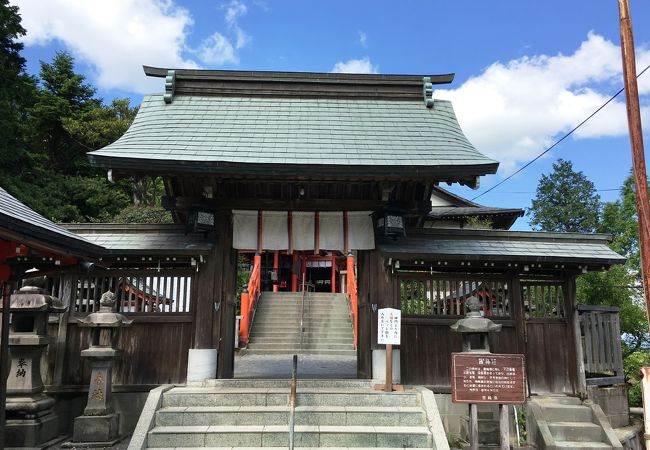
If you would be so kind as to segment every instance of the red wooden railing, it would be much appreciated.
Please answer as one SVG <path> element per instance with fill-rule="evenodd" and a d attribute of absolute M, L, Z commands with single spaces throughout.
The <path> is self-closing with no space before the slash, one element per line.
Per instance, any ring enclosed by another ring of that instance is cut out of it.
<path fill-rule="evenodd" d="M 357 348 L 358 322 L 358 308 L 357 287 L 357 283 L 355 271 L 354 258 L 352 255 L 347 255 L 347 274 L 346 278 L 347 280 L 347 291 L 350 301 L 350 312 L 353 323 L 354 341 L 354 347 Z"/>
<path fill-rule="evenodd" d="M 261 255 L 257 254 L 254 257 L 254 263 L 248 285 L 247 290 L 241 294 L 241 316 L 239 332 L 240 334 L 240 341 L 245 347 L 248 343 L 249 339 L 250 325 L 254 316 L 258 298 L 261 294 Z"/>

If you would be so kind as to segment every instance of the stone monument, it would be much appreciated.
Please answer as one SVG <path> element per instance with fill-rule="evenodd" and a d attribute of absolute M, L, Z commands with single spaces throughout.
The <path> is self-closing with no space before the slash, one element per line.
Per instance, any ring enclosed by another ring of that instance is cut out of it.
<path fill-rule="evenodd" d="M 47 329 L 48 315 L 52 313 L 62 313 L 66 309 L 58 299 L 49 295 L 42 289 L 32 286 L 26 286 L 13 293 L 10 298 L 10 310 L 12 317 L 9 333 L 9 343 L 11 366 L 7 382 L 6 426 L 6 446 L 11 447 L 20 447 L 43 448 L 55 442 L 58 435 L 58 417 L 53 411 L 55 400 L 43 393 L 44 389 L 40 368 L 41 356 L 48 343 Z"/>
<path fill-rule="evenodd" d="M 90 348 L 82 351 L 81 356 L 88 359 L 91 365 L 91 374 L 87 404 L 83 415 L 76 418 L 74 422 L 73 441 L 65 444 L 66 447 L 84 446 L 89 447 L 104 447 L 113 445 L 120 439 L 119 432 L 119 414 L 114 412 L 112 405 L 112 372 L 113 360 L 119 356 L 120 350 L 113 348 L 113 342 L 120 327 L 128 326 L 133 322 L 122 315 L 112 311 L 115 303 L 115 294 L 109 291 L 101 295 L 99 312 L 92 313 L 82 319 L 78 319 L 78 326 L 91 328 L 92 338 Z"/>

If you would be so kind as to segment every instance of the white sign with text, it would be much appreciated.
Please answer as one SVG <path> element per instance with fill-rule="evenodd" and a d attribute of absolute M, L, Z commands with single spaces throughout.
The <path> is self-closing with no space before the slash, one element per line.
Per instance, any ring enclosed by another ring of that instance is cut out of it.
<path fill-rule="evenodd" d="M 378 310 L 378 344 L 383 344 L 400 345 L 401 333 L 401 311 L 393 308 L 384 308 Z"/>

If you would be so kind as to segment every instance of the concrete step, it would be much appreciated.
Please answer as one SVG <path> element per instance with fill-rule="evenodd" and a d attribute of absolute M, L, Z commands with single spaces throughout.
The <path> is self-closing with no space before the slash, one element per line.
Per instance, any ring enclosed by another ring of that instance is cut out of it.
<path fill-rule="evenodd" d="M 347 450 L 351 448 L 355 450 L 395 450 L 395 447 L 337 447 L 330 450 Z M 252 450 L 252 447 L 210 447 L 210 450 Z M 193 447 L 148 447 L 149 450 L 185 450 Z M 321 447 L 303 447 L 295 446 L 294 450 L 316 450 Z M 263 447 L 267 450 L 287 450 L 287 445 L 277 447 Z M 412 450 L 414 447 L 404 447 L 403 450 Z M 484 450 L 480 448 L 479 450 Z"/>
<path fill-rule="evenodd" d="M 295 412 L 295 425 L 361 426 L 423 426 L 427 423 L 424 411 L 419 407 L 337 406 L 297 406 Z M 285 406 L 236 406 L 202 407 L 166 407 L 158 411 L 156 415 L 156 426 L 179 426 L 224 425 L 287 425 L 289 418 L 289 408 Z"/>
<path fill-rule="evenodd" d="M 148 439 L 149 446 L 156 447 L 273 447 L 286 446 L 288 442 L 288 425 L 244 426 L 227 426 L 213 425 L 211 426 L 174 426 L 156 427 L 149 432 Z M 316 426 L 296 425 L 295 430 L 295 442 L 297 446 L 316 447 L 400 447 L 431 448 L 432 436 L 427 427 L 406 427 L 356 426 L 345 427 L 335 426 Z"/>
<path fill-rule="evenodd" d="M 594 423 L 588 422 L 572 422 L 566 421 L 564 422 L 552 422 L 548 423 L 549 429 L 552 435 L 556 441 L 569 441 L 592 442 L 602 442 L 602 430 L 600 426 Z"/>
<path fill-rule="evenodd" d="M 289 390 L 288 385 L 285 389 L 273 388 L 222 388 L 176 387 L 166 392 L 163 396 L 162 407 L 235 406 L 288 406 Z M 395 392 L 390 394 L 368 389 L 314 388 L 316 389 L 302 388 L 297 395 L 297 404 L 301 406 L 358 406 L 371 407 L 375 406 L 390 407 L 418 406 L 418 395 L 416 391 Z"/>
<path fill-rule="evenodd" d="M 259 329 L 267 329 L 271 330 L 274 329 L 280 331 L 292 331 L 299 332 L 299 323 L 289 323 L 278 321 L 269 322 L 269 321 L 256 321 L 252 325 L 253 331 L 256 327 Z M 335 323 L 321 322 L 315 323 L 304 323 L 303 326 L 313 332 L 316 332 L 324 330 L 328 330 L 341 332 L 349 330 L 352 331 L 351 324 L 342 322 Z"/>
<path fill-rule="evenodd" d="M 300 350 L 355 350 L 352 342 L 344 343 L 314 343 L 308 344 L 303 342 L 302 349 L 299 342 L 269 343 L 263 341 L 261 342 L 249 343 L 247 350 L 275 350 L 279 348 L 286 349 L 290 349 L 291 351 Z"/>
<path fill-rule="evenodd" d="M 353 330 L 344 330 L 346 331 L 329 330 L 314 332 L 316 331 L 306 330 L 303 333 L 303 339 L 311 339 L 318 338 L 316 339 L 343 338 L 353 337 Z M 256 330 L 251 330 L 251 337 L 277 338 L 282 339 L 300 338 L 300 333 L 298 329 L 294 330 L 279 330 L 278 329 L 265 331 Z"/>
<path fill-rule="evenodd" d="M 540 404 L 540 406 L 561 404 L 564 405 L 571 405 L 578 406 L 582 405 L 582 401 L 576 397 L 572 397 L 564 395 L 559 395 L 555 396 L 551 395 L 543 395 L 539 396 L 531 397 L 531 401 Z"/>
<path fill-rule="evenodd" d="M 542 406 L 542 412 L 547 422 L 560 422 L 569 419 L 579 422 L 592 422 L 592 412 L 589 407 L 581 405 L 571 405 L 556 404 L 552 405 Z"/>
<path fill-rule="evenodd" d="M 556 448 L 564 448 L 572 450 L 605 450 L 612 449 L 611 445 L 601 442 L 592 442 L 570 441 L 555 441 Z"/>
<path fill-rule="evenodd" d="M 353 342 L 352 336 L 341 338 L 313 338 L 307 339 L 303 337 L 303 344 L 307 345 L 330 344 L 352 344 Z M 285 343 L 300 344 L 300 337 L 295 335 L 295 338 L 281 338 L 263 337 L 261 340 L 251 336 L 248 344 L 260 343 L 277 345 Z"/>
<path fill-rule="evenodd" d="M 350 356 L 356 356 L 357 354 L 356 350 L 347 350 L 325 349 L 309 349 L 297 350 L 290 348 L 280 347 L 272 350 L 268 349 L 261 350 L 251 349 L 241 350 L 243 354 L 256 355 L 270 354 L 281 355 L 289 355 L 293 354 L 304 355 L 327 355 Z"/>
<path fill-rule="evenodd" d="M 286 328 L 293 326 L 298 327 L 300 323 L 300 318 L 298 317 L 267 316 L 257 315 L 253 322 L 253 326 L 262 325 L 262 324 L 283 326 Z M 308 326 L 327 326 L 331 325 L 340 326 L 351 326 L 351 320 L 346 316 L 344 317 L 303 317 L 303 325 Z"/>
<path fill-rule="evenodd" d="M 199 382 L 193 382 L 190 387 L 195 388 L 205 387 L 210 388 L 244 389 L 256 388 L 259 389 L 284 389 L 288 391 L 290 384 L 290 380 L 288 379 L 212 379 Z M 372 389 L 374 383 L 372 380 L 350 379 L 302 379 L 298 378 L 297 383 L 298 389 L 303 390 L 308 389 L 313 391 L 315 389 L 326 388 L 328 392 L 332 392 L 336 389 L 341 390 L 368 390 Z"/>

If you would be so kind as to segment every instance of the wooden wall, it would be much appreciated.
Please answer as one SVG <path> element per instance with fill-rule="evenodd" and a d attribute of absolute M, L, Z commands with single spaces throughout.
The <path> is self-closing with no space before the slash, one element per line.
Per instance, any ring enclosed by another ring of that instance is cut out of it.
<path fill-rule="evenodd" d="M 521 298 L 520 275 L 515 273 L 503 274 L 508 282 L 512 307 L 509 320 L 494 320 L 503 325 L 502 332 L 489 335 L 491 350 L 496 353 L 523 353 L 526 357 L 529 393 L 576 393 L 578 389 L 578 373 L 572 317 L 575 312 L 572 307 L 575 291 L 570 284 L 575 282 L 572 276 L 565 277 L 565 290 L 567 294 L 563 318 L 524 318 L 524 305 Z M 419 384 L 431 386 L 438 392 L 450 392 L 451 353 L 461 351 L 461 337 L 449 328 L 458 318 L 409 317 L 402 315 L 402 343 L 399 347 L 402 383 L 407 384 Z M 384 258 L 378 251 L 358 252 L 360 304 L 378 304 L 378 308 L 387 307 L 401 308 L 401 293 L 396 281 L 397 276 L 384 263 Z M 358 359 L 360 377 L 368 364 L 366 360 L 374 348 L 378 350 L 376 327 L 377 315 L 370 311 L 360 314 Z"/>
<path fill-rule="evenodd" d="M 186 376 L 188 350 L 192 344 L 193 327 L 191 315 L 186 313 L 167 317 L 133 316 L 134 320 L 131 326 L 120 330 L 116 346 L 123 351 L 114 366 L 113 383 L 120 385 L 152 385 L 185 382 Z M 48 350 L 49 362 L 45 383 L 49 385 L 58 384 L 69 386 L 86 386 L 91 378 L 89 364 L 81 358 L 80 351 L 90 346 L 90 329 L 78 327 L 75 320 L 71 320 L 68 324 L 64 356 L 57 358 L 55 347 Z M 54 378 L 54 368 L 57 363 L 62 365 L 62 379 L 58 383 Z"/>

